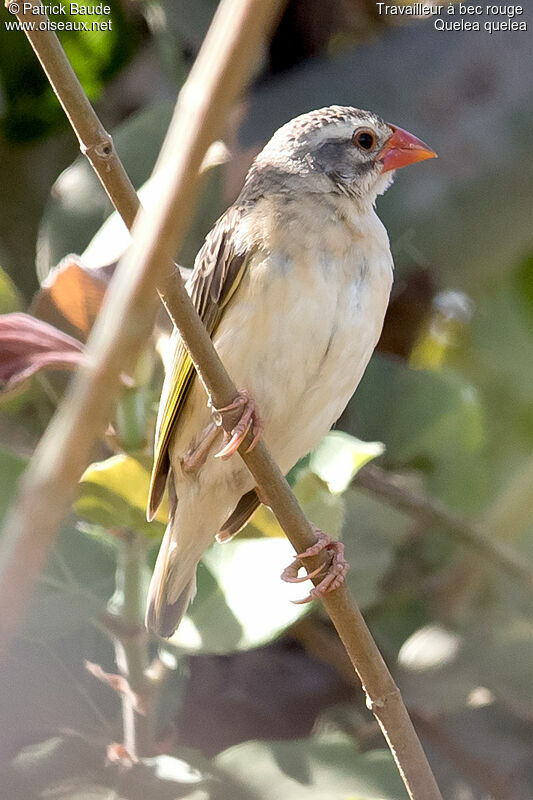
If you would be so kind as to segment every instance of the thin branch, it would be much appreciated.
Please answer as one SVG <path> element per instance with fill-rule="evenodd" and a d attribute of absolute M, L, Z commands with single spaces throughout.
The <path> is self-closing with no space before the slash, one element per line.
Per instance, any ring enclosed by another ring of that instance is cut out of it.
<path fill-rule="evenodd" d="M 466 519 L 447 507 L 442 501 L 430 497 L 422 492 L 413 490 L 402 476 L 389 473 L 374 464 L 368 464 L 353 478 L 352 485 L 365 489 L 397 509 L 422 520 L 429 525 L 437 525 L 445 528 L 463 544 L 479 553 L 490 562 L 521 583 L 529 592 L 533 592 L 533 569 L 523 556 L 504 544 L 486 535 L 484 525 Z"/>
<path fill-rule="evenodd" d="M 0 608 L 5 610 L 0 622 L 0 643 L 5 647 L 25 608 L 29 591 L 52 543 L 57 524 L 73 498 L 77 481 L 88 460 L 95 437 L 102 431 L 117 389 L 119 373 L 134 357 L 149 332 L 155 313 L 155 285 L 170 286 L 171 293 L 163 292 L 165 302 L 182 335 L 199 374 L 216 407 L 230 405 L 237 391 L 225 370 L 202 323 L 193 306 L 177 270 L 170 276 L 167 269 L 189 222 L 201 159 L 243 82 L 253 56 L 279 4 L 274 0 L 222 0 L 197 60 L 178 99 L 176 111 L 156 167 L 169 176 L 157 206 L 134 225 L 134 245 L 120 263 L 88 346 L 88 365 L 77 373 L 69 392 L 35 454 L 20 489 L 19 497 L 7 519 L 0 559 Z M 442 800 L 439 791 L 398 690 L 359 612 L 345 586 L 325 596 L 324 602 L 366 692 L 369 705 L 377 719 L 394 756 L 410 797 L 416 800 Z M 300 552 L 315 542 L 314 532 L 263 441 L 251 453 L 242 456 L 295 549 Z M 311 571 L 319 565 L 321 558 L 308 559 Z"/>
<path fill-rule="evenodd" d="M 86 155 L 99 178 L 114 207 L 120 210 L 120 214 L 127 227 L 131 229 L 139 207 L 139 201 L 134 188 L 113 146 L 112 138 L 103 126 L 93 109 L 56 35 L 46 29 L 48 18 L 45 14 L 32 13 L 40 6 L 35 5 L 26 14 L 23 10 L 24 4 L 20 3 L 21 10 L 16 14 L 19 21 L 32 26 L 31 30 L 27 28 L 25 33 L 78 138 L 81 151 Z M 5 5 L 9 7 L 9 0 L 5 0 Z"/>
<path fill-rule="evenodd" d="M 124 745 L 129 755 L 135 759 L 155 755 L 155 709 L 153 685 L 146 673 L 149 665 L 148 635 L 144 626 L 143 573 L 146 567 L 146 548 L 139 535 L 126 530 L 118 548 L 115 593 L 109 602 L 108 611 L 101 621 L 109 623 L 103 626 L 114 642 L 117 665 L 131 692 L 122 694 L 122 713 Z"/>
<path fill-rule="evenodd" d="M 151 334 L 157 308 L 156 283 L 168 271 L 168 266 L 193 212 L 198 172 L 208 147 L 214 139 L 248 74 L 254 53 L 258 50 L 269 27 L 275 0 L 223 0 L 194 68 L 180 94 L 170 133 L 167 137 L 164 156 L 158 163 L 171 178 L 154 213 L 141 221 L 134 239 L 139 245 L 120 261 L 86 349 L 86 362 L 75 375 L 60 407 L 36 449 L 30 465 L 21 482 L 17 499 L 6 517 L 0 551 L 0 649 L 4 649 L 17 628 L 26 607 L 30 593 L 52 546 L 58 524 L 73 499 L 78 481 L 89 460 L 96 437 L 104 431 L 119 384 L 119 375 L 134 359 Z M 42 61 L 46 60 L 46 72 L 63 88 L 55 87 L 78 133 L 84 130 L 84 148 L 92 151 L 89 132 L 93 131 L 97 142 L 101 136 L 101 126 L 94 122 L 94 113 L 72 71 L 55 34 L 39 29 L 40 17 L 20 14 L 19 20 L 34 23 L 34 29 L 27 32 Z M 99 171 L 100 178 L 107 187 L 115 181 L 115 172 L 123 169 L 117 157 L 107 170 Z M 113 193 L 121 214 L 130 224 L 133 205 L 117 191 Z M 168 236 L 169 199 L 180 212 L 173 237 Z M 180 286 L 179 272 L 175 269 L 175 284 Z"/>

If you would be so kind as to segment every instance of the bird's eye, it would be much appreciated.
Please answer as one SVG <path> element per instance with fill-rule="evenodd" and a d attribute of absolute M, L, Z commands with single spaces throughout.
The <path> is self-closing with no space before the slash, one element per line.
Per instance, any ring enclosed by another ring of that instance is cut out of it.
<path fill-rule="evenodd" d="M 358 147 L 363 150 L 368 151 L 374 147 L 376 139 L 375 134 L 371 130 L 363 129 L 355 132 L 352 139 L 353 143 Z"/>

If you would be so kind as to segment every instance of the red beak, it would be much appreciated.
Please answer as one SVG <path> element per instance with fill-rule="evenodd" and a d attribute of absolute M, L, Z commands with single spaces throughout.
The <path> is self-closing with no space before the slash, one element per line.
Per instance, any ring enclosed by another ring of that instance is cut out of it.
<path fill-rule="evenodd" d="M 436 158 L 437 154 L 418 138 L 406 131 L 394 125 L 390 125 L 393 131 L 391 136 L 377 157 L 383 164 L 383 172 L 394 170 L 421 161 L 432 158 Z"/>

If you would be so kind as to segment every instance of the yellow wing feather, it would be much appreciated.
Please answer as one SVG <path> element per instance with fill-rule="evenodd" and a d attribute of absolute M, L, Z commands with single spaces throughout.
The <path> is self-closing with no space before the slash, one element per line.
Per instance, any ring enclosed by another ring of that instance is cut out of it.
<path fill-rule="evenodd" d="M 249 253 L 236 253 L 232 234 L 244 210 L 242 207 L 231 207 L 218 221 L 208 235 L 202 248 L 197 255 L 193 272 L 187 284 L 190 296 L 210 335 L 215 332 L 226 304 L 237 288 L 246 268 Z M 154 458 L 147 513 L 148 519 L 152 519 L 157 511 L 164 492 L 170 466 L 168 451 L 169 442 L 176 419 L 186 400 L 194 375 L 193 363 L 176 329 L 173 333 L 174 352 L 171 365 L 167 367 L 167 374 L 162 392 L 156 430 Z"/>

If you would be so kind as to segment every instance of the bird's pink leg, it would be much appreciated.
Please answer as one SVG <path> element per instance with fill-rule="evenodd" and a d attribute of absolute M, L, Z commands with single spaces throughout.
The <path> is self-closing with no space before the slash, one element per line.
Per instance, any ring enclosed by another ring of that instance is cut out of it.
<path fill-rule="evenodd" d="M 202 432 L 198 441 L 191 445 L 181 460 L 183 471 L 187 473 L 193 473 L 198 471 L 202 467 L 206 460 L 210 449 L 214 441 L 219 434 L 219 429 L 212 421 Z"/>
<path fill-rule="evenodd" d="M 314 525 L 313 527 L 317 537 L 317 542 L 302 553 L 298 554 L 295 559 L 283 572 L 281 576 L 282 580 L 292 583 L 300 583 L 317 575 L 326 568 L 326 573 L 324 577 L 310 592 L 308 596 L 298 601 L 292 601 L 298 604 L 307 603 L 322 596 L 326 593 L 335 590 L 341 586 L 349 569 L 349 565 L 344 556 L 344 546 L 341 542 L 334 540 Z M 321 565 L 311 573 L 298 578 L 298 570 L 304 566 L 302 559 L 316 555 L 326 549 L 331 555 L 330 565 Z"/>
<path fill-rule="evenodd" d="M 224 433 L 224 444 L 222 448 L 214 457 L 218 458 L 227 459 L 237 451 L 245 439 L 249 431 L 252 431 L 253 439 L 245 452 L 250 452 L 256 445 L 263 431 L 263 425 L 258 415 L 255 403 L 246 390 L 241 390 L 231 405 L 218 409 L 214 409 L 213 417 L 216 424 L 221 426 L 223 415 L 242 409 L 239 421 L 231 431 L 231 435 Z"/>

